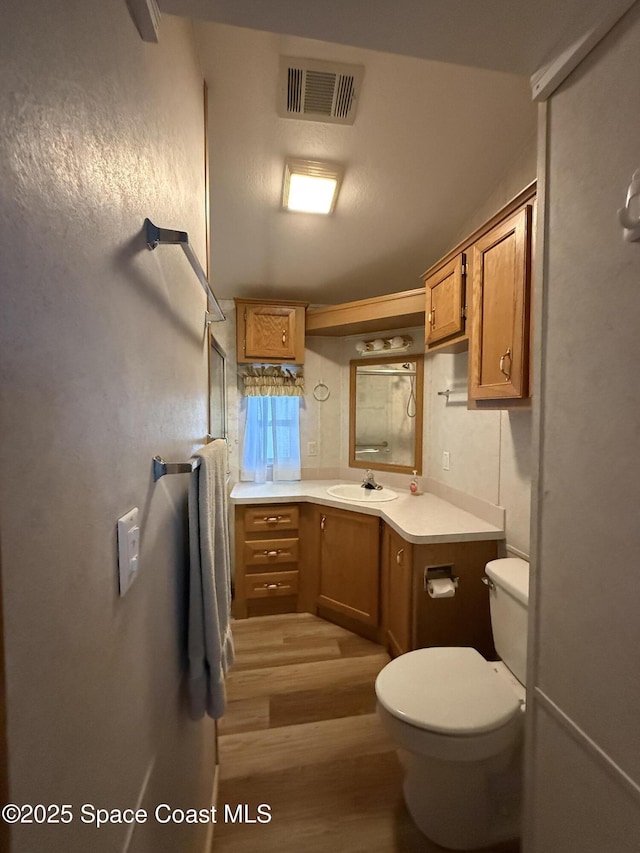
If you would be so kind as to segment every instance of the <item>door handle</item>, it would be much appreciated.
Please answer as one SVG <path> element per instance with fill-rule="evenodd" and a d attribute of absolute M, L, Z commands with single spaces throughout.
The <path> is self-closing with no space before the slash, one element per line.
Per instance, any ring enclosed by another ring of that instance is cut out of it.
<path fill-rule="evenodd" d="M 500 357 L 499 366 L 500 370 L 506 378 L 506 381 L 509 381 L 511 377 L 511 365 L 512 359 L 511 350 L 509 346 L 504 354 Z M 509 360 L 509 367 L 508 371 L 504 369 L 504 364 L 507 357 Z"/>

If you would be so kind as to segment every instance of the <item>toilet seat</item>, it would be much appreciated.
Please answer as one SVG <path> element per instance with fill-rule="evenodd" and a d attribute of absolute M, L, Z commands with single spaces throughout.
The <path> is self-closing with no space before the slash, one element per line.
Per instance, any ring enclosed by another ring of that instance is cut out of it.
<path fill-rule="evenodd" d="M 410 725 L 437 734 L 462 737 L 482 735 L 507 725 L 520 712 L 520 701 L 514 690 L 474 648 L 436 647 L 409 652 L 393 660 L 380 672 L 376 681 L 376 692 L 379 703 L 389 714 Z"/>

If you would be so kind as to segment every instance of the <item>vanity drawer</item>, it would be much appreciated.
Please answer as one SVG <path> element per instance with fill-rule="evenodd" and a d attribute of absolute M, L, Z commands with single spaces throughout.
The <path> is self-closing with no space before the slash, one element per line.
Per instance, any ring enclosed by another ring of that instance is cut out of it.
<path fill-rule="evenodd" d="M 249 507 L 245 508 L 244 517 L 244 530 L 248 533 L 256 533 L 275 530 L 297 530 L 299 521 L 299 508 L 294 505 L 276 505 Z"/>
<path fill-rule="evenodd" d="M 253 574 L 249 574 L 245 575 L 245 595 L 247 599 L 266 598 L 297 595 L 298 589 L 298 571 L 284 571 L 282 572 L 276 572 Z"/>
<path fill-rule="evenodd" d="M 248 568 L 264 568 L 283 563 L 294 563 L 298 561 L 299 543 L 298 538 L 272 538 L 260 540 L 248 540 L 244 542 L 244 565 Z"/>

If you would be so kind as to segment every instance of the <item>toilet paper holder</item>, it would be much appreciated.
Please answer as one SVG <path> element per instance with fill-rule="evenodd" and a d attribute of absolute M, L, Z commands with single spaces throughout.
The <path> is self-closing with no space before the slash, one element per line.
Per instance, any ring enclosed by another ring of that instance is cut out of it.
<path fill-rule="evenodd" d="M 457 590 L 460 578 L 453 573 L 454 566 L 452 565 L 429 566 L 424 568 L 423 579 L 424 592 L 428 590 L 428 582 L 439 579 L 447 579 L 451 581 Z"/>

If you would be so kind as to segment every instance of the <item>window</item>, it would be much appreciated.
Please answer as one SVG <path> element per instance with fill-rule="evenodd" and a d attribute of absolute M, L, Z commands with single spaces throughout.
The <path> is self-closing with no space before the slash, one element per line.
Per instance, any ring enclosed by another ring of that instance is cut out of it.
<path fill-rule="evenodd" d="M 300 465 L 300 435 L 299 422 L 300 396 L 248 396 L 247 401 L 247 412 L 243 450 L 241 479 L 260 483 L 268 481 L 299 480 L 301 476 Z"/>

